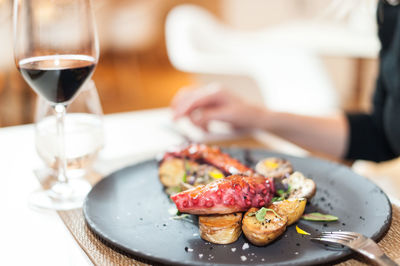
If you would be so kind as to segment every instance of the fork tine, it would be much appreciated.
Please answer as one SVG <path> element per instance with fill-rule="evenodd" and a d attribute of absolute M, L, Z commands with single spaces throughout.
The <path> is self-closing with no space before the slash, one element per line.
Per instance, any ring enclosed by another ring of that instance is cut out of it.
<path fill-rule="evenodd" d="M 353 240 L 355 239 L 347 236 L 331 234 L 321 234 L 320 237 L 333 239 L 342 240 L 348 242 L 352 241 Z"/>
<path fill-rule="evenodd" d="M 327 242 L 335 244 L 339 244 L 347 246 L 348 241 L 342 241 L 344 240 L 329 238 L 321 237 L 317 237 L 315 238 L 311 238 L 311 240 L 318 241 Z"/>
<path fill-rule="evenodd" d="M 356 238 L 360 236 L 361 236 L 361 234 L 353 232 L 343 231 L 334 231 L 330 232 L 322 232 L 324 233 L 339 234 L 345 235 L 352 236 Z"/>
<path fill-rule="evenodd" d="M 358 236 L 355 236 L 347 234 L 342 234 L 335 232 L 325 232 L 321 233 L 321 236 L 336 238 L 339 238 L 349 240 L 349 241 L 354 240 L 358 238 Z"/>

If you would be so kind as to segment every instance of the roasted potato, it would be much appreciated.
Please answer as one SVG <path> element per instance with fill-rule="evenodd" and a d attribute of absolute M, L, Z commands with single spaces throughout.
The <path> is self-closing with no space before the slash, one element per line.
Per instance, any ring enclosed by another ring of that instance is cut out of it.
<path fill-rule="evenodd" d="M 284 159 L 275 157 L 270 157 L 262 160 L 258 162 L 255 168 L 257 173 L 258 173 L 267 177 L 276 178 L 284 178 L 284 177 L 293 173 L 293 168 L 290 162 Z"/>
<path fill-rule="evenodd" d="M 199 225 L 200 235 L 203 239 L 213 243 L 220 244 L 229 244 L 235 242 L 241 234 L 242 230 L 241 229 L 242 213 L 232 213 L 234 214 L 216 215 L 199 216 Z"/>
<path fill-rule="evenodd" d="M 178 158 L 169 158 L 162 161 L 159 166 L 159 177 L 161 182 L 165 187 L 170 188 L 178 188 L 182 191 L 189 189 L 195 186 L 207 184 L 214 181 L 225 177 L 223 173 L 215 167 L 207 164 L 199 164 L 194 161 Z"/>
<path fill-rule="evenodd" d="M 305 177 L 302 173 L 298 172 L 293 172 L 295 173 L 291 174 L 287 180 L 283 180 L 290 186 L 290 191 L 289 198 L 303 198 L 310 199 L 315 195 L 316 191 L 316 186 L 315 182 L 311 179 Z"/>
<path fill-rule="evenodd" d="M 277 215 L 272 211 L 267 211 L 264 217 L 263 221 L 259 221 L 256 217 L 255 213 L 260 209 L 257 208 L 252 208 L 245 213 L 242 223 L 242 229 L 246 237 L 249 241 L 255 245 L 259 246 L 263 246 L 271 242 L 281 235 L 285 231 L 287 224 L 288 220 L 286 216 Z"/>
<path fill-rule="evenodd" d="M 159 177 L 162 184 L 167 187 L 175 187 L 180 186 L 181 183 L 185 174 L 185 169 L 184 162 L 182 159 L 174 158 L 170 158 L 161 162 L 160 166 L 159 167 Z"/>
<path fill-rule="evenodd" d="M 287 226 L 288 226 L 294 223 L 300 219 L 304 212 L 307 200 L 304 198 L 294 198 L 292 199 L 291 199 L 275 202 L 268 207 L 274 210 L 281 216 L 286 216 L 287 218 Z"/>

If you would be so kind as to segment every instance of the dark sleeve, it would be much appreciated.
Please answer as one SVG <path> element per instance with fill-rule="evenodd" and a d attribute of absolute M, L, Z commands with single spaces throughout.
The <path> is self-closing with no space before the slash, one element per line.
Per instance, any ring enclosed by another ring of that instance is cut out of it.
<path fill-rule="evenodd" d="M 349 127 L 348 149 L 345 157 L 348 159 L 361 159 L 375 161 L 385 161 L 396 157 L 396 156 L 391 149 L 383 130 L 374 120 L 373 115 L 369 114 L 347 114 L 347 116 Z"/>
<path fill-rule="evenodd" d="M 400 67 L 399 63 L 400 55 L 399 51 L 400 43 L 399 7 L 391 6 L 379 0 L 378 11 L 378 32 L 381 43 L 381 50 L 379 55 L 380 63 L 379 70 L 373 102 L 373 109 L 371 113 L 367 113 L 347 114 L 349 130 L 347 153 L 345 158 L 350 159 L 362 159 L 376 161 L 382 161 L 392 159 L 400 154 L 400 122 L 399 118 L 400 112 L 400 81 L 397 71 Z"/>

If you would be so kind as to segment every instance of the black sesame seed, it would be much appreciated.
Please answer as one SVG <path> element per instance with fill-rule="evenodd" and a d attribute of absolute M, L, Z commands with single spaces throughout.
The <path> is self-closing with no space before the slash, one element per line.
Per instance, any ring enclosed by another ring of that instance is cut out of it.
<path fill-rule="evenodd" d="M 188 247 L 186 247 L 184 248 L 187 253 L 188 251 Z"/>

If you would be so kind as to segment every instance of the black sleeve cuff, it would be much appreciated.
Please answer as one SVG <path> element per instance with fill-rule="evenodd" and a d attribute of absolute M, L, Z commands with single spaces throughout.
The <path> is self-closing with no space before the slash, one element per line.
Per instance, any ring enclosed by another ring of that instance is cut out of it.
<path fill-rule="evenodd" d="M 359 113 L 360 114 L 346 114 L 349 127 L 349 131 L 347 152 L 345 156 L 346 159 L 361 159 L 375 161 L 377 162 L 391 159 L 396 157 L 392 150 L 391 150 L 386 138 L 382 127 L 376 123 L 371 115 Z"/>

